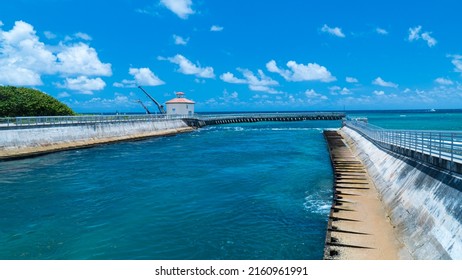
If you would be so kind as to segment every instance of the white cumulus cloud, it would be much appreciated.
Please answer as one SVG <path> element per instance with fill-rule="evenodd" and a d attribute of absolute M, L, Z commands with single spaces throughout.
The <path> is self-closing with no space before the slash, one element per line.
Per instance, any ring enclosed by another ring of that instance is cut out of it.
<path fill-rule="evenodd" d="M 317 93 L 315 90 L 311 89 L 305 91 L 305 96 L 310 99 L 314 99 L 327 100 L 328 98 L 327 96 Z"/>
<path fill-rule="evenodd" d="M 46 38 L 49 39 L 54 39 L 58 36 L 57 35 L 50 31 L 45 31 L 43 32 Z"/>
<path fill-rule="evenodd" d="M 217 32 L 219 32 L 223 30 L 224 28 L 221 26 L 213 25 L 212 27 L 211 25 L 210 31 Z"/>
<path fill-rule="evenodd" d="M 85 76 L 80 76 L 76 78 L 66 78 L 63 84 L 56 84 L 59 88 L 64 88 L 80 92 L 84 94 L 93 94 L 93 91 L 98 91 L 103 89 L 106 85 L 104 81 L 100 78 L 89 78 Z"/>
<path fill-rule="evenodd" d="M 408 39 L 410 42 L 419 40 L 421 39 L 425 41 L 429 47 L 432 47 L 436 45 L 437 44 L 437 40 L 430 35 L 432 33 L 430 32 L 422 32 L 422 26 L 416 26 L 418 27 L 410 28 L 409 27 L 409 32 Z"/>
<path fill-rule="evenodd" d="M 91 36 L 87 34 L 82 32 L 77 32 L 79 33 L 74 34 L 76 38 L 77 38 L 88 41 L 92 40 L 92 37 Z"/>
<path fill-rule="evenodd" d="M 173 35 L 174 43 L 177 45 L 187 45 L 187 44 L 189 40 L 189 38 L 186 38 L 186 39 L 178 35 L 173 34 L 175 35 Z"/>
<path fill-rule="evenodd" d="M 134 76 L 136 83 L 139 85 L 155 86 L 164 84 L 164 82 L 157 77 L 149 68 L 129 68 L 129 74 Z"/>
<path fill-rule="evenodd" d="M 194 75 L 201 78 L 215 78 L 214 69 L 211 67 L 201 67 L 199 63 L 197 65 L 193 63 L 185 57 L 182 55 L 178 54 L 173 57 L 166 58 L 160 57 L 157 58 L 160 60 L 167 60 L 179 66 L 178 71 L 179 72 L 188 75 Z"/>
<path fill-rule="evenodd" d="M 186 19 L 191 15 L 195 13 L 195 12 L 192 8 L 192 0 L 161 0 L 160 3 L 175 14 L 182 19 Z"/>
<path fill-rule="evenodd" d="M 453 85 L 454 83 L 454 82 L 448 79 L 447 79 L 440 77 L 436 79 L 435 78 L 435 82 L 441 85 Z"/>
<path fill-rule="evenodd" d="M 412 42 L 412 41 L 420 39 L 420 34 L 422 27 L 420 26 L 416 26 L 418 27 L 410 28 L 409 27 L 409 31 L 408 40 Z"/>
<path fill-rule="evenodd" d="M 462 55 L 449 55 L 447 57 L 453 58 L 452 59 L 451 61 L 455 67 L 454 71 L 462 73 Z"/>
<path fill-rule="evenodd" d="M 327 33 L 328 33 L 337 37 L 344 38 L 346 37 L 342 31 L 341 28 L 337 27 L 332 28 L 325 24 L 324 25 L 321 29 L 322 32 Z"/>
<path fill-rule="evenodd" d="M 99 59 L 96 50 L 88 45 L 84 43 L 79 43 L 69 46 L 63 46 L 62 51 L 57 54 L 58 60 L 58 66 L 59 72 L 67 74 L 95 75 L 108 76 L 112 76 L 111 64 L 107 63 L 102 63 Z"/>
<path fill-rule="evenodd" d="M 353 77 L 346 77 L 346 82 L 351 83 L 357 83 L 359 82 L 358 79 L 357 79 Z"/>
<path fill-rule="evenodd" d="M 62 92 L 58 94 L 58 98 L 66 98 L 72 96 L 68 93 L 66 92 Z"/>
<path fill-rule="evenodd" d="M 344 87 L 342 88 L 338 86 L 334 86 L 329 88 L 331 94 L 334 95 L 350 95 L 353 93 L 348 88 Z"/>
<path fill-rule="evenodd" d="M 380 91 L 374 90 L 373 93 L 374 94 L 378 96 L 386 95 L 385 94 L 385 92 L 384 91 Z"/>
<path fill-rule="evenodd" d="M 280 84 L 264 74 L 262 70 L 258 70 L 256 75 L 251 71 L 247 69 L 238 69 L 242 74 L 244 78 L 236 78 L 233 73 L 227 72 L 221 75 L 220 77 L 224 82 L 236 84 L 247 84 L 250 90 L 255 91 L 260 91 L 274 94 L 279 92 L 272 87 Z"/>
<path fill-rule="evenodd" d="M 84 43 L 66 44 L 62 42 L 55 46 L 49 46 L 40 41 L 33 26 L 23 21 L 16 21 L 12 29 L 8 31 L 0 30 L 0 83 L 3 84 L 19 86 L 33 86 L 43 84 L 41 77 L 44 75 L 59 75 L 63 77 L 68 78 L 79 76 L 84 77 L 93 76 L 112 76 L 111 64 L 107 63 L 102 63 L 99 59 L 95 49 Z M 45 37 L 52 38 L 55 34 L 45 32 Z M 71 88 L 76 81 L 75 77 L 74 80 L 68 80 Z M 79 80 L 83 82 L 83 77 Z"/>
<path fill-rule="evenodd" d="M 377 33 L 381 35 L 387 35 L 388 33 L 388 31 L 382 28 L 377 28 L 375 29 L 376 33 Z"/>
<path fill-rule="evenodd" d="M 275 86 L 279 84 L 277 81 L 273 80 L 265 75 L 262 70 L 258 69 L 258 76 L 254 75 L 252 71 L 245 69 L 241 71 L 243 75 L 248 82 L 249 88 L 254 91 L 262 91 L 270 93 L 278 93 L 277 91 L 272 88 L 271 87 L 271 86 Z"/>
<path fill-rule="evenodd" d="M 229 92 L 225 89 L 223 92 L 223 94 L 219 99 L 227 103 L 236 101 L 240 98 L 238 98 L 239 94 L 235 91 L 231 93 L 227 93 Z"/>
<path fill-rule="evenodd" d="M 375 85 L 378 85 L 384 87 L 390 87 L 397 88 L 398 86 L 398 85 L 392 82 L 388 82 L 383 80 L 381 77 L 377 77 L 372 83 Z"/>
<path fill-rule="evenodd" d="M 20 68 L 12 66 L 6 65 L 0 65 L 0 85 L 4 85 L 27 86 L 31 86 L 42 85 L 43 83 L 39 74 L 38 73 L 28 69 L 20 67 Z"/>
<path fill-rule="evenodd" d="M 436 39 L 435 39 L 429 35 L 432 33 L 427 32 L 423 32 L 421 36 L 424 41 L 426 41 L 428 46 L 431 47 L 435 46 L 437 43 Z"/>
<path fill-rule="evenodd" d="M 0 83 L 12 85 L 27 85 L 29 86 L 42 84 L 41 78 L 41 74 L 52 74 L 56 72 L 56 56 L 49 50 L 45 44 L 40 41 L 32 25 L 22 21 L 17 21 L 14 26 L 10 31 L 6 31 L 0 30 Z M 24 79 L 23 83 L 20 81 Z"/>
<path fill-rule="evenodd" d="M 118 87 L 125 87 L 148 86 L 156 86 L 161 85 L 166 83 L 163 81 L 158 77 L 148 68 L 129 68 L 129 74 L 133 76 L 134 80 L 128 80 L 124 79 L 121 83 L 114 83 L 113 86 Z"/>
<path fill-rule="evenodd" d="M 244 79 L 240 79 L 235 77 L 234 74 L 230 73 L 231 72 L 226 72 L 220 76 L 220 79 L 228 83 L 239 84 L 247 84 L 248 81 Z"/>
<path fill-rule="evenodd" d="M 283 69 L 279 68 L 274 60 L 270 60 L 266 65 L 267 71 L 280 74 L 285 80 L 290 81 L 314 81 L 329 82 L 337 80 L 326 68 L 315 63 L 309 63 L 306 65 L 298 63 L 294 61 L 290 61 L 285 65 L 290 69 Z"/>

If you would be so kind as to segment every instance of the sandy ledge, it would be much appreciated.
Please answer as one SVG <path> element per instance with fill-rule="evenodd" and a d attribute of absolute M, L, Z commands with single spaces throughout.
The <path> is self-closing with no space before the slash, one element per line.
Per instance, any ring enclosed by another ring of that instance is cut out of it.
<path fill-rule="evenodd" d="M 346 144 L 337 154 L 336 162 L 340 164 L 337 168 L 337 176 L 343 176 L 337 178 L 336 188 L 339 204 L 332 206 L 337 210 L 331 212 L 329 234 L 326 240 L 326 248 L 325 259 L 356 260 L 388 260 L 411 259 L 410 255 L 397 237 L 397 233 L 389 218 L 378 191 L 362 162 L 356 155 L 357 154 L 355 145 L 348 135 L 340 130 L 339 133 L 343 138 L 342 142 Z M 329 255 L 331 251 L 335 251 L 333 255 Z"/>
<path fill-rule="evenodd" d="M 6 149 L 0 150 L 0 160 L 5 160 L 22 158 L 40 155 L 50 153 L 67 150 L 93 147 L 99 145 L 124 141 L 128 141 L 139 140 L 148 138 L 179 134 L 180 133 L 190 132 L 194 130 L 194 128 L 188 127 L 182 127 L 184 128 L 169 129 L 149 132 L 140 134 L 136 134 L 124 136 L 95 139 L 82 140 L 82 141 L 65 142 L 29 147 L 21 147 L 10 149 Z"/>

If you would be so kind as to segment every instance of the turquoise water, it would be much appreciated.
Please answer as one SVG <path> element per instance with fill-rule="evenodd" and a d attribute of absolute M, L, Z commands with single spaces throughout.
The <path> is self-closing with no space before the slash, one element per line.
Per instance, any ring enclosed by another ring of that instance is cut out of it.
<path fill-rule="evenodd" d="M 455 130 L 462 131 L 462 110 L 436 110 L 432 112 L 428 110 L 420 111 L 415 111 L 375 111 L 353 112 L 348 113 L 348 116 L 353 117 L 367 117 L 369 122 L 370 123 L 388 129 L 404 129 L 427 130 Z"/>
<path fill-rule="evenodd" d="M 332 193 L 332 172 L 321 128 L 341 126 L 339 121 L 307 121 L 299 122 L 242 124 L 209 127 L 181 135 L 101 146 L 89 149 L 61 152 L 29 159 L 0 162 L 0 259 L 321 259 Z"/>

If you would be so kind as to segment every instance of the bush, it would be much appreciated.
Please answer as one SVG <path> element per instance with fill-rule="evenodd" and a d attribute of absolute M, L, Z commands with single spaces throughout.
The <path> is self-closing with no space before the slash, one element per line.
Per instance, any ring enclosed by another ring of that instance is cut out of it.
<path fill-rule="evenodd" d="M 74 115 L 76 114 L 66 105 L 54 98 L 40 91 L 33 89 L 21 87 L 5 86 L 0 86 L 0 117 L 38 116 L 51 116 Z"/>

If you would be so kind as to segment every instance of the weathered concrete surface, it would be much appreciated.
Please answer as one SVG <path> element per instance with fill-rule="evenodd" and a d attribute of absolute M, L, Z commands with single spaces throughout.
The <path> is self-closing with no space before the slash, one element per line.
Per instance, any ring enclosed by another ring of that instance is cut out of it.
<path fill-rule="evenodd" d="M 329 219 L 324 258 L 325 259 L 360 260 L 409 259 L 409 254 L 404 250 L 404 246 L 397 240 L 394 230 L 387 217 L 382 203 L 378 197 L 378 193 L 362 163 L 352 152 L 342 137 L 337 131 L 323 131 L 328 144 L 335 178 L 334 185 L 334 197 Z"/>
<path fill-rule="evenodd" d="M 341 130 L 356 155 L 363 161 L 375 185 L 376 185 L 391 221 L 395 228 L 399 238 L 414 258 L 419 259 L 462 259 L 462 179 L 461 174 L 447 172 L 390 152 L 383 151 L 356 132 L 345 127 Z"/>
<path fill-rule="evenodd" d="M 194 130 L 181 120 L 165 120 L 161 121 L 136 121 L 99 123 L 45 127 L 18 129 L 0 130 L 0 159 L 7 159 L 23 157 L 64 150 L 82 148 L 102 144 L 121 141 L 133 140 L 157 136 L 169 135 Z"/>

